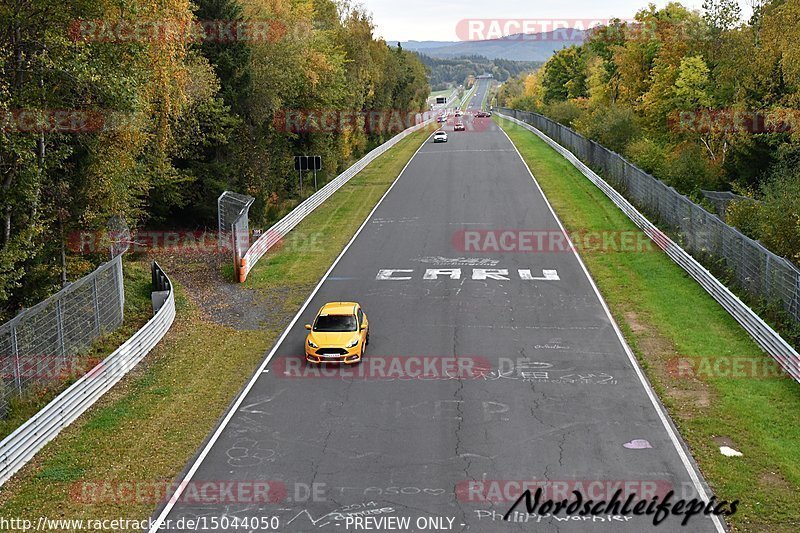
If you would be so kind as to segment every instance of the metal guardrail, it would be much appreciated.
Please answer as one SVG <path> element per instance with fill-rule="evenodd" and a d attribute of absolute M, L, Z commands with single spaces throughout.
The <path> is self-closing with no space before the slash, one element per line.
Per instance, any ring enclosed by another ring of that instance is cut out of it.
<path fill-rule="evenodd" d="M 457 107 L 464 111 L 464 107 L 469 101 L 472 97 L 477 87 L 477 83 L 474 83 L 470 89 L 466 91 L 464 95 L 459 102 Z"/>
<path fill-rule="evenodd" d="M 573 164 L 581 173 L 606 194 L 618 208 L 622 211 L 676 263 L 680 266 L 694 279 L 753 337 L 757 344 L 778 362 L 787 373 L 800 383 L 800 354 L 713 275 L 687 252 L 661 231 L 637 210 L 630 202 L 568 150 L 536 128 L 504 112 L 513 110 L 498 110 L 498 115 L 519 125 L 535 134 Z"/>
<path fill-rule="evenodd" d="M 446 106 L 453 102 L 455 100 L 458 91 L 455 87 L 448 97 L 448 99 L 445 105 Z"/>
<path fill-rule="evenodd" d="M 158 304 L 154 315 L 146 324 L 109 356 L 68 388 L 0 443 L 0 486 L 7 481 L 63 429 L 73 422 L 118 382 L 152 350 L 172 325 L 176 313 L 173 287 L 169 279 L 155 262 L 153 268 L 154 293 L 166 293 L 165 298 Z"/>
<path fill-rule="evenodd" d="M 435 115 L 425 112 L 423 122 L 405 130 L 371 151 L 361 159 L 300 204 L 286 216 L 263 233 L 261 237 L 254 242 L 243 255 L 239 269 L 239 282 L 244 282 L 247 276 L 257 262 L 262 258 L 264 254 L 284 237 L 299 223 L 364 168 L 407 136 L 427 126 L 433 122 Z M 234 234 L 239 234 L 245 229 L 238 227 L 238 221 L 233 228 Z"/>

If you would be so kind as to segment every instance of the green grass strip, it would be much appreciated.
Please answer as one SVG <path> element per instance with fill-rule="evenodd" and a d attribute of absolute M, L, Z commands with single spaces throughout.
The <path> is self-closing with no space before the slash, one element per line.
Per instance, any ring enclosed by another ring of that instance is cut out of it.
<path fill-rule="evenodd" d="M 772 362 L 737 323 L 710 295 L 663 253 L 584 248 L 580 253 L 625 335 L 718 498 L 742 500 L 738 513 L 729 520 L 738 531 L 800 531 L 800 386 L 787 377 L 748 377 L 747 366 L 732 375 L 724 364 L 735 358 L 769 367 Z M 569 232 L 641 233 L 636 226 L 598 189 L 571 164 L 532 133 L 510 122 L 495 117 L 516 145 Z M 686 357 L 700 372 L 691 376 L 669 371 L 676 357 Z M 728 445 L 744 453 L 743 457 L 727 458 L 719 452 L 720 445 Z"/>

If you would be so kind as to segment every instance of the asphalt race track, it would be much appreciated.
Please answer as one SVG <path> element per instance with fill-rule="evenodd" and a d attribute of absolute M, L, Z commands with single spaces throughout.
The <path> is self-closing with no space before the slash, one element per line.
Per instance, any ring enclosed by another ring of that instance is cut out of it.
<path fill-rule="evenodd" d="M 641 376 L 576 254 L 550 249 L 528 252 L 465 249 L 462 237 L 503 229 L 560 233 L 559 224 L 508 137 L 488 119 L 468 120 L 467 132 L 452 132 L 452 120 L 447 126 L 449 142 L 434 145 L 430 139 L 421 147 L 274 349 L 265 371 L 260 371 L 198 457 L 186 467 L 193 485 L 205 482 L 268 483 L 269 501 L 229 500 L 214 505 L 182 497 L 157 511 L 155 517 L 166 519 L 277 517 L 280 532 L 355 531 L 354 517 L 410 518 L 410 526 L 400 531 L 716 531 L 718 526 L 701 513 L 682 528 L 681 517 L 671 516 L 655 528 L 651 516 L 517 517 L 518 522 L 501 519 L 519 495 L 518 482 L 539 482 L 549 498 L 575 489 L 607 500 L 621 483 L 638 493 L 663 496 L 669 489 L 688 500 L 707 487 Z M 306 332 L 304 326 L 327 301 L 359 301 L 371 322 L 371 342 L 361 367 L 321 374 L 301 363 Z M 478 110 L 488 83 L 483 79 L 468 109 Z M 260 527 L 220 527 L 207 530 L 268 531 Z M 411 363 L 428 365 L 426 372 L 414 376 Z M 385 521 L 373 531 L 398 530 Z"/>

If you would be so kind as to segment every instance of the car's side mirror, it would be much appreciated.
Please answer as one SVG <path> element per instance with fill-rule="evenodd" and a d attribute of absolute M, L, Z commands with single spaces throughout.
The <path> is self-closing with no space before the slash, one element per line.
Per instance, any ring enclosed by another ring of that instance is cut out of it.
<path fill-rule="evenodd" d="M 306 324 L 305 327 L 306 330 L 311 330 L 311 326 L 310 324 Z"/>

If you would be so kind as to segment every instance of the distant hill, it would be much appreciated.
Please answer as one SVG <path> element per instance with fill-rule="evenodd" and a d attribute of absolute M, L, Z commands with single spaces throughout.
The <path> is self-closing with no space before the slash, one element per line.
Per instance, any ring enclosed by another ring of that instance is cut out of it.
<path fill-rule="evenodd" d="M 570 32 L 572 38 L 568 38 L 561 32 L 552 32 L 526 35 L 518 34 L 496 39 L 480 41 L 411 41 L 401 42 L 402 47 L 407 50 L 418 51 L 431 57 L 440 58 L 448 58 L 480 56 L 492 59 L 502 59 L 518 61 L 527 61 L 544 62 L 555 52 L 565 47 L 582 44 L 587 35 L 585 31 L 574 30 Z"/>
<path fill-rule="evenodd" d="M 426 55 L 427 49 L 416 52 L 428 68 L 430 85 L 436 90 L 451 85 L 466 84 L 468 77 L 473 76 L 490 75 L 496 80 L 502 82 L 523 72 L 529 72 L 541 66 L 542 62 L 515 61 L 503 59 L 489 59 L 478 56 L 454 58 L 436 58 Z"/>
<path fill-rule="evenodd" d="M 456 43 L 452 41 L 400 41 L 386 40 L 387 44 L 394 47 L 399 41 L 403 48 L 412 51 L 417 51 L 426 50 L 432 48 L 446 47 Z"/>

